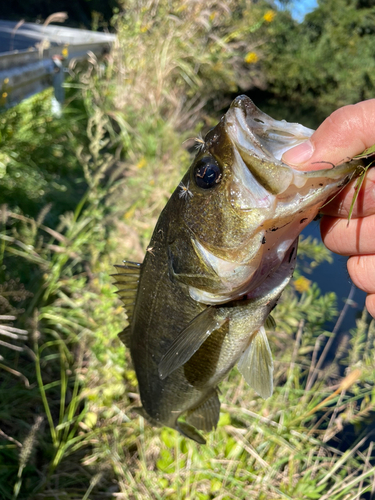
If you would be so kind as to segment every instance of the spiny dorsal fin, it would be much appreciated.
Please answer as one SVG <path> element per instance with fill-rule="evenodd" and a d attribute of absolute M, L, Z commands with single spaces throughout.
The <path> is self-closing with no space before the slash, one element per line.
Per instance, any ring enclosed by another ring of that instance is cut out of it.
<path fill-rule="evenodd" d="M 124 330 L 119 333 L 118 336 L 121 341 L 129 350 L 130 348 L 130 328 L 128 325 Z"/>
<path fill-rule="evenodd" d="M 132 320 L 135 302 L 137 292 L 141 268 L 141 264 L 139 263 L 124 261 L 123 265 L 115 265 L 118 273 L 111 275 L 116 278 L 115 284 L 119 289 L 116 293 L 118 294 L 122 301 L 130 324 Z M 120 339 L 127 345 L 128 343 L 128 337 L 129 327 L 119 334 Z"/>

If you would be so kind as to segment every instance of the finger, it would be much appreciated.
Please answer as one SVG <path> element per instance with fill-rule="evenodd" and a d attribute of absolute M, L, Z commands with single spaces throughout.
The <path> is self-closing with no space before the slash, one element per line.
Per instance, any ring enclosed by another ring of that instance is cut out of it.
<path fill-rule="evenodd" d="M 319 163 L 323 161 L 332 163 L 336 165 L 345 161 L 362 152 L 367 148 L 375 144 L 375 99 L 370 99 L 356 104 L 342 107 L 334 112 L 321 124 L 308 141 L 284 153 L 283 160 L 295 168 L 301 170 L 317 170 L 327 168 L 327 164 Z"/>
<path fill-rule="evenodd" d="M 347 219 L 343 219 L 327 216 L 322 218 L 320 226 L 322 238 L 326 246 L 333 252 L 348 256 L 366 254 L 375 254 L 375 215 L 367 217 L 350 220 L 349 226 Z"/>
<path fill-rule="evenodd" d="M 369 294 L 366 299 L 366 307 L 369 313 L 374 319 L 375 317 L 375 294 Z"/>
<path fill-rule="evenodd" d="M 375 167 L 369 169 L 366 174 L 365 179 L 359 192 L 352 214 L 352 218 L 363 217 L 370 215 L 375 214 Z M 355 190 L 356 181 L 353 181 L 346 187 L 329 203 L 322 208 L 322 214 L 347 218 L 349 213 Z"/>
<path fill-rule="evenodd" d="M 357 287 L 368 293 L 373 294 L 375 293 L 375 255 L 362 255 L 360 256 L 353 256 L 348 259 L 347 264 L 348 271 L 353 282 Z"/>

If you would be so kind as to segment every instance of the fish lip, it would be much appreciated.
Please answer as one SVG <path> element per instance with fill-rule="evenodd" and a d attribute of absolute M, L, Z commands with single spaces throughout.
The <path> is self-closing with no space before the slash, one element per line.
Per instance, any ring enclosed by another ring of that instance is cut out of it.
<path fill-rule="evenodd" d="M 254 103 L 248 96 L 244 95 L 240 95 L 235 98 L 230 105 L 230 109 L 237 108 L 241 109 L 246 115 L 259 121 L 263 123 L 262 116 L 266 114 L 260 111 Z"/>
<path fill-rule="evenodd" d="M 279 121 L 274 119 L 259 109 L 247 95 L 240 95 L 234 99 L 226 115 L 226 127 L 233 142 L 239 151 L 245 151 L 261 159 L 271 161 L 276 164 L 283 165 L 281 158 L 285 151 L 307 140 L 315 131 L 296 123 L 289 123 L 284 120 Z"/>

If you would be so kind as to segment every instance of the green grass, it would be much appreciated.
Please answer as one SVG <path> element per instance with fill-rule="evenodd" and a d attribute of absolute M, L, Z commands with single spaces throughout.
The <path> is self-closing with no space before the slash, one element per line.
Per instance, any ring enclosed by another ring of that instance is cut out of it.
<path fill-rule="evenodd" d="M 275 359 L 275 395 L 264 402 L 246 384 L 235 369 L 221 385 L 221 414 L 217 430 L 207 435 L 207 446 L 199 446 L 167 428 L 154 429 L 132 410 L 139 402 L 136 379 L 127 350 L 116 337 L 126 324 L 126 315 L 117 299 L 110 275 L 123 259 L 141 261 L 159 213 L 190 161 L 194 135 L 215 123 L 220 92 L 230 92 L 232 77 L 239 84 L 243 59 L 252 48 L 254 34 L 244 26 L 256 27 L 258 35 L 266 36 L 263 5 L 240 16 L 245 3 L 228 2 L 224 5 L 236 10 L 236 30 L 231 23 L 229 13 L 210 3 L 204 8 L 190 1 L 182 12 L 175 3 L 160 2 L 160 8 L 129 11 L 118 19 L 120 48 L 109 57 L 104 68 L 96 63 L 80 70 L 67 84 L 68 100 L 61 120 L 52 119 L 49 112 L 50 92 L 42 93 L 1 115 L 2 178 L 0 224 L 0 498 L 11 499 L 218 499 L 319 499 L 350 500 L 374 497 L 374 454 L 373 450 L 375 326 L 365 312 L 350 335 L 337 339 L 335 351 L 327 363 L 323 347 L 332 335 L 324 326 L 339 315 L 335 294 L 323 294 L 305 279 L 306 263 L 315 266 L 331 257 L 322 245 L 305 239 L 300 246 L 300 266 L 274 313 L 277 328 L 268 334 Z M 161 44 L 161 61 L 148 57 L 154 41 Z M 234 61 L 237 73 L 228 68 L 228 60 Z"/>

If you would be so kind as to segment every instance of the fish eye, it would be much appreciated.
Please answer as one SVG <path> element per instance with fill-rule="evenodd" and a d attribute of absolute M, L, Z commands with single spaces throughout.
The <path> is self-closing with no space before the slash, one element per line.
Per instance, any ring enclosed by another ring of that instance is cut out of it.
<path fill-rule="evenodd" d="M 208 189 L 216 186 L 220 182 L 222 175 L 220 167 L 214 159 L 210 157 L 206 157 L 198 161 L 195 167 L 194 172 L 194 178 L 197 186 L 204 189 Z"/>

